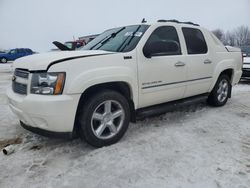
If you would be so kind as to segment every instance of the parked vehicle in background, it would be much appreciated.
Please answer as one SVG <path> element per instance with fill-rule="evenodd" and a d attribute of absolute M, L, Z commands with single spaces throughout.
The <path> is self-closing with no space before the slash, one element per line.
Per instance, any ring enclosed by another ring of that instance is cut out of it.
<path fill-rule="evenodd" d="M 245 78 L 250 79 L 250 57 L 244 57 L 243 65 L 242 72 L 243 70 L 242 78 Z"/>
<path fill-rule="evenodd" d="M 86 45 L 87 43 L 83 40 L 77 40 L 73 41 L 68 41 L 63 44 L 69 48 L 69 49 L 74 50 L 75 50 L 81 47 Z"/>
<path fill-rule="evenodd" d="M 243 52 L 244 57 L 250 57 L 250 45 L 246 46 L 242 46 L 241 48 L 242 54 Z"/>
<path fill-rule="evenodd" d="M 99 35 L 91 35 L 87 36 L 81 37 L 77 40 L 73 41 L 68 41 L 63 44 L 61 42 L 55 41 L 53 43 L 59 50 L 64 51 L 71 51 L 76 50 L 84 46 L 98 36 Z M 53 51 L 55 51 L 54 49 Z"/>
<path fill-rule="evenodd" d="M 0 53 L 0 62 L 3 63 L 7 63 L 9 61 L 13 61 L 21 57 L 22 57 L 34 54 L 34 53 L 31 49 L 27 48 L 15 48 L 17 49 L 12 49 L 4 53 Z"/>
<path fill-rule="evenodd" d="M 8 89 L 7 94 L 10 107 L 20 120 L 22 126 L 29 130 L 40 134 L 52 136 L 79 136 L 90 144 L 97 147 L 107 146 L 118 142 L 126 132 L 130 121 L 135 122 L 137 117 L 141 115 L 163 112 L 171 105 L 197 98 L 204 98 L 211 105 L 219 107 L 224 105 L 231 96 L 231 88 L 240 81 L 242 70 L 242 54 L 240 48 L 225 47 L 210 31 L 190 22 L 180 22 L 173 20 L 161 20 L 151 25 L 146 23 L 110 29 L 101 34 L 80 50 L 76 51 L 67 51 L 35 55 L 31 57 L 22 58 L 14 62 L 14 73 L 12 87 Z"/>

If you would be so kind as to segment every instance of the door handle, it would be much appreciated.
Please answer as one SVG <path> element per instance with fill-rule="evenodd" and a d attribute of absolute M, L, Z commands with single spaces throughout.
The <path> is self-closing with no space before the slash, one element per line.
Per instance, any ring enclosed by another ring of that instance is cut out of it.
<path fill-rule="evenodd" d="M 204 64 L 211 64 L 213 62 L 209 59 L 206 59 L 204 62 Z"/>
<path fill-rule="evenodd" d="M 174 66 L 179 67 L 187 65 L 183 62 L 180 61 L 174 64 L 176 65 Z"/>

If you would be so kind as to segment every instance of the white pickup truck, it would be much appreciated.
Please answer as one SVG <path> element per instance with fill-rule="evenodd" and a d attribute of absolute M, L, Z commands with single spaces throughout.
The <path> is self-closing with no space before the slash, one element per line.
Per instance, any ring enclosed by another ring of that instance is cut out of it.
<path fill-rule="evenodd" d="M 216 106 L 223 106 L 231 95 L 231 87 L 239 82 L 242 72 L 242 55 L 240 49 L 231 47 L 225 47 L 210 31 L 190 22 L 180 22 L 173 20 L 160 20 L 156 23 L 150 24 L 145 23 L 111 29 L 104 32 L 79 51 L 65 51 L 34 55 L 16 60 L 14 64 L 15 71 L 13 77 L 12 86 L 7 92 L 10 107 L 20 120 L 22 126 L 30 131 L 49 136 L 63 136 L 67 135 L 73 137 L 77 135 L 93 146 L 100 147 L 113 144 L 122 138 L 128 127 L 130 121 L 134 122 L 137 116 L 145 110 L 153 113 L 174 101 L 182 101 L 201 96 L 205 96 L 209 104 Z"/>

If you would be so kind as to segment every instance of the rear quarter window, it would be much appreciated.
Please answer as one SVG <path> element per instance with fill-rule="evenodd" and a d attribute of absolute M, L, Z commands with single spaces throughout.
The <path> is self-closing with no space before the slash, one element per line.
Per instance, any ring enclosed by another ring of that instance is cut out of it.
<path fill-rule="evenodd" d="M 208 48 L 203 34 L 199 29 L 193 28 L 188 28 L 184 27 L 182 29 L 184 36 L 187 48 L 188 54 L 206 54 L 208 52 Z"/>

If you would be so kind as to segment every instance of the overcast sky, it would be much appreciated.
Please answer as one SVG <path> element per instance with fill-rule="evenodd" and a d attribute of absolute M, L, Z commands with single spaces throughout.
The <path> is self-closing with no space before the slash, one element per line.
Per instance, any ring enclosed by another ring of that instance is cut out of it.
<path fill-rule="evenodd" d="M 148 21 L 153 22 L 159 19 L 177 19 L 181 21 L 191 21 L 197 23 L 211 30 L 218 28 L 225 30 L 229 30 L 237 27 L 241 25 L 248 25 L 250 28 L 250 0 L 158 0 L 68 0 L 0 0 L 0 48 L 6 49 L 20 47 L 28 47 L 40 52 L 50 50 L 54 46 L 50 43 L 55 40 L 62 41 L 72 40 L 74 35 L 75 38 L 86 35 L 99 33 L 110 28 L 130 24 L 137 24 L 145 17 Z"/>

